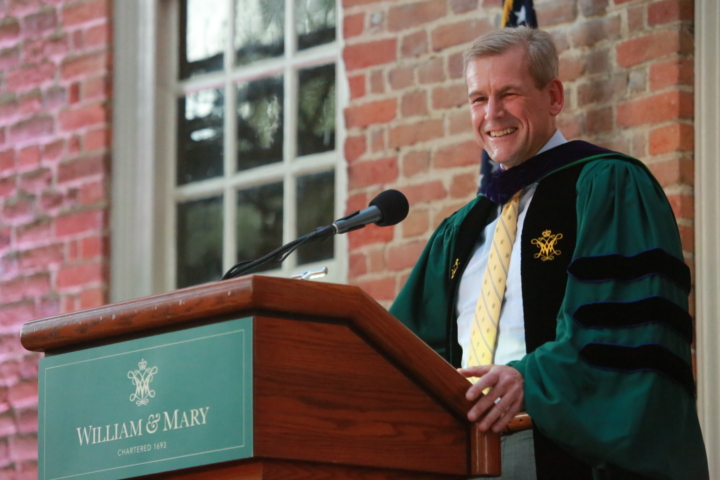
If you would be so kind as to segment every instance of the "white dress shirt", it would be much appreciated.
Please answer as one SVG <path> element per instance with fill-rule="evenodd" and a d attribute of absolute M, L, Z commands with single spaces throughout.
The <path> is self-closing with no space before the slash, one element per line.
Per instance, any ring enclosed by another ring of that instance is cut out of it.
<path fill-rule="evenodd" d="M 521 234 L 527 210 L 537 187 L 537 182 L 523 189 L 520 197 L 517 236 L 514 243 L 510 261 L 505 296 L 501 310 L 494 364 L 504 365 L 511 361 L 521 359 L 526 353 L 523 304 L 522 297 L 522 283 L 520 263 L 521 259 Z M 494 213 L 495 219 L 487 225 L 474 247 L 469 261 L 460 281 L 457 302 L 458 341 L 463 351 L 462 366 L 467 367 L 471 329 L 475 314 L 475 310 L 492 242 L 492 236 L 502 207 L 500 205 Z M 538 154 L 568 142 L 558 129 Z"/>

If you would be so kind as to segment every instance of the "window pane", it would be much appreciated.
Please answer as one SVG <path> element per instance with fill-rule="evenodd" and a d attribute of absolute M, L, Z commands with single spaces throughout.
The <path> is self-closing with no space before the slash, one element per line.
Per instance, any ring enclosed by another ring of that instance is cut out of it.
<path fill-rule="evenodd" d="M 297 224 L 298 234 L 302 235 L 312 232 L 318 227 L 328 225 L 334 221 L 334 171 L 333 171 L 299 177 L 297 181 Z M 334 236 L 325 240 L 301 246 L 297 251 L 299 265 L 333 258 L 334 248 Z"/>
<path fill-rule="evenodd" d="M 220 279 L 222 275 L 222 197 L 214 197 L 206 199 L 181 203 L 177 205 L 177 287 L 181 288 Z"/>
<path fill-rule="evenodd" d="M 222 91 L 217 89 L 196 92 L 178 100 L 178 133 L 177 156 L 177 183 L 180 185 L 223 175 L 223 138 L 224 96 Z"/>
<path fill-rule="evenodd" d="M 237 135 L 238 167 L 239 171 L 263 165 L 281 161 L 283 157 L 283 82 L 282 77 L 273 77 L 259 80 L 237 86 Z"/>
<path fill-rule="evenodd" d="M 180 54 L 179 62 L 180 78 L 184 79 L 196 75 L 223 69 L 223 55 L 227 29 L 227 0 L 185 0 L 180 3 Z"/>
<path fill-rule="evenodd" d="M 282 245 L 283 221 L 283 184 L 279 182 L 239 191 L 237 197 L 237 261 L 254 260 L 274 250 Z M 268 263 L 257 271 L 270 270 L 279 267 L 278 263 Z"/>
<path fill-rule="evenodd" d="M 298 113 L 298 125 L 297 140 L 298 156 L 327 151 L 335 149 L 335 64 L 312 68 L 299 71 Z"/>
<path fill-rule="evenodd" d="M 335 0 L 295 0 L 295 20 L 298 45 L 298 51 L 315 46 L 335 41 L 336 23 Z"/>
<path fill-rule="evenodd" d="M 284 34 L 285 4 L 284 0 L 235 0 L 236 12 L 235 24 L 236 28 L 234 43 L 236 54 L 236 63 L 241 66 L 258 60 L 280 56 L 284 51 Z"/>

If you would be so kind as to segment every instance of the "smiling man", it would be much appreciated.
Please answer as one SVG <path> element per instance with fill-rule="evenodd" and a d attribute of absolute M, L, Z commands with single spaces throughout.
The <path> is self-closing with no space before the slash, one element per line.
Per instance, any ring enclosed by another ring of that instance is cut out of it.
<path fill-rule="evenodd" d="M 477 39 L 465 54 L 468 97 L 476 140 L 501 167 L 475 199 L 440 224 L 390 311 L 456 366 L 472 382 L 466 397 L 475 403 L 467 417 L 480 423 L 480 429 L 502 432 L 503 479 L 522 480 L 642 479 L 707 480 L 707 461 L 697 418 L 691 361 L 692 321 L 686 310 L 690 279 L 672 210 L 660 186 L 639 160 L 580 141 L 567 142 L 555 125 L 564 104 L 564 87 L 557 77 L 558 57 L 550 36 L 543 32 L 522 27 L 493 31 Z M 516 415 L 527 411 L 533 422 L 516 422 Z"/>

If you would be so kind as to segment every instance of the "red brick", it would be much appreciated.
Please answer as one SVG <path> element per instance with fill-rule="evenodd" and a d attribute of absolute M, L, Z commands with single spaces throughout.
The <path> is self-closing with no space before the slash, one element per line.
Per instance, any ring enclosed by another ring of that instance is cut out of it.
<path fill-rule="evenodd" d="M 47 189 L 51 185 L 52 179 L 52 171 L 46 168 L 42 168 L 23 174 L 20 178 L 20 188 L 25 192 L 31 194 L 39 194 Z"/>
<path fill-rule="evenodd" d="M 88 285 L 102 283 L 104 279 L 102 265 L 100 262 L 89 263 L 61 268 L 58 273 L 57 280 L 57 287 L 59 291 L 66 289 Z"/>
<path fill-rule="evenodd" d="M 659 63 L 655 63 L 650 66 L 650 84 L 651 90 L 658 90 L 673 86 L 680 85 L 692 86 L 694 83 L 694 63 L 692 59 L 678 58 L 665 62 Z"/>
<path fill-rule="evenodd" d="M 394 226 L 388 227 L 379 227 L 373 224 L 371 224 L 361 229 L 353 231 L 348 234 L 349 250 L 353 250 L 363 246 L 380 243 L 383 244 L 392 240 L 394 236 Z"/>
<path fill-rule="evenodd" d="M 650 132 L 650 155 L 657 155 L 667 153 L 674 151 L 687 151 L 692 152 L 694 149 L 694 129 L 692 125 L 687 124 L 673 123 L 673 124 L 655 129 Z"/>
<path fill-rule="evenodd" d="M 478 6 L 478 0 L 451 0 L 450 2 L 453 13 L 457 14 L 461 13 L 465 13 L 469 11 L 476 10 Z"/>
<path fill-rule="evenodd" d="M 0 20 L 0 44 L 9 43 L 18 38 L 20 31 L 20 25 L 18 21 L 14 18 L 6 18 Z"/>
<path fill-rule="evenodd" d="M 7 437 L 15 434 L 17 431 L 14 418 L 8 413 L 4 413 L 0 418 L 0 437 Z"/>
<path fill-rule="evenodd" d="M 7 249 L 10 245 L 11 241 L 12 230 L 9 228 L 0 229 L 0 253 Z"/>
<path fill-rule="evenodd" d="M 392 300 L 395 298 L 395 278 L 385 278 L 383 279 L 356 282 L 356 285 L 377 301 Z"/>
<path fill-rule="evenodd" d="M 81 3 L 75 3 L 64 7 L 62 11 L 62 22 L 65 27 L 68 27 L 84 23 L 93 20 L 106 20 L 108 16 L 108 11 L 107 0 L 98 0 L 94 1 Z"/>
<path fill-rule="evenodd" d="M 645 29 L 645 14 L 648 8 L 645 5 L 633 8 L 627 9 L 628 25 L 628 30 L 631 32 L 640 32 Z"/>
<path fill-rule="evenodd" d="M 14 197 L 16 198 L 6 200 L 2 210 L 2 217 L 6 222 L 15 224 L 20 223 L 24 223 L 31 220 L 33 215 L 33 202 L 31 197 Z"/>
<path fill-rule="evenodd" d="M 68 80 L 107 72 L 107 56 L 105 52 L 99 52 L 71 58 L 64 60 L 61 66 L 61 75 L 63 80 Z"/>
<path fill-rule="evenodd" d="M 55 74 L 55 65 L 49 62 L 45 62 L 37 65 L 28 65 L 11 71 L 7 73 L 7 82 L 6 80 L 7 89 L 12 92 L 21 92 L 31 90 L 40 87 L 44 84 L 51 82 L 54 78 Z"/>
<path fill-rule="evenodd" d="M 390 129 L 389 136 L 389 144 L 390 148 L 412 145 L 417 143 L 424 142 L 443 136 L 443 127 L 442 120 L 431 119 L 411 124 L 399 126 Z"/>
<path fill-rule="evenodd" d="M 429 212 L 425 209 L 413 208 L 409 213 L 406 219 L 402 223 L 403 238 L 407 238 L 424 234 L 429 228 Z"/>
<path fill-rule="evenodd" d="M 19 65 L 20 61 L 20 49 L 17 47 L 13 48 L 10 48 L 0 51 L 0 69 L 8 70 Z"/>
<path fill-rule="evenodd" d="M 58 140 L 51 143 L 47 144 L 43 146 L 42 155 L 42 161 L 54 161 L 60 159 L 63 153 L 65 144 L 63 140 Z"/>
<path fill-rule="evenodd" d="M 73 83 L 69 86 L 69 104 L 73 105 L 78 103 L 80 100 L 80 84 L 77 82 Z"/>
<path fill-rule="evenodd" d="M 350 190 L 394 182 L 398 176 L 398 166 L 397 157 L 390 157 L 377 160 L 355 162 L 348 167 L 348 178 Z"/>
<path fill-rule="evenodd" d="M 23 116 L 29 116 L 36 113 L 42 109 L 42 97 L 39 90 L 35 90 L 22 96 L 19 103 L 19 113 Z"/>
<path fill-rule="evenodd" d="M 4 173 L 11 170 L 15 169 L 15 151 L 11 149 L 1 152 L 0 153 L 0 173 Z"/>
<path fill-rule="evenodd" d="M 464 83 L 433 88 L 432 95 L 432 101 L 433 109 L 439 110 L 442 109 L 448 109 L 467 105 L 467 88 Z"/>
<path fill-rule="evenodd" d="M 418 68 L 418 79 L 421 84 L 437 83 L 445 80 L 445 75 L 443 67 L 443 62 L 442 58 L 433 58 L 422 63 Z"/>
<path fill-rule="evenodd" d="M 584 58 L 584 72 L 590 74 L 609 72 L 611 63 L 610 54 L 610 48 L 595 48 L 588 52 L 587 52 Z"/>
<path fill-rule="evenodd" d="M 39 354 L 30 354 L 24 356 L 20 365 L 19 369 L 21 378 L 26 379 L 34 379 L 38 377 L 38 366 Z"/>
<path fill-rule="evenodd" d="M 449 77 L 454 79 L 457 78 L 463 78 L 464 70 L 464 65 L 462 56 L 462 52 L 448 56 L 448 64 L 447 68 Z"/>
<path fill-rule="evenodd" d="M 93 308 L 101 306 L 107 303 L 105 299 L 105 294 L 104 289 L 100 288 L 94 288 L 92 289 L 87 289 L 82 291 L 80 295 L 80 309 L 86 309 Z"/>
<path fill-rule="evenodd" d="M 13 408 L 20 409 L 35 406 L 37 405 L 38 387 L 37 382 L 29 381 L 18 383 L 9 388 L 8 399 Z"/>
<path fill-rule="evenodd" d="M 12 332 L 16 334 L 24 323 L 35 319 L 35 314 L 33 300 L 11 305 L 5 305 L 0 308 L 0 328 L 4 332 Z"/>
<path fill-rule="evenodd" d="M 694 109 L 692 93 L 673 91 L 671 92 L 663 93 L 641 99 L 620 104 L 617 107 L 617 122 L 620 127 L 630 127 L 639 125 L 655 123 L 678 118 L 683 119 L 692 119 Z"/>
<path fill-rule="evenodd" d="M 81 258 L 86 260 L 103 257 L 105 250 L 105 244 L 104 237 L 93 237 L 83 238 L 80 242 Z"/>
<path fill-rule="evenodd" d="M 366 193 L 359 193 L 350 196 L 346 201 L 346 205 L 345 214 L 347 215 L 353 212 L 361 210 L 368 206 L 368 197 Z"/>
<path fill-rule="evenodd" d="M 107 81 L 106 76 L 98 76 L 96 77 L 87 79 L 82 82 L 82 100 L 85 101 L 96 99 L 106 99 L 107 95 L 106 89 Z"/>
<path fill-rule="evenodd" d="M 19 432 L 25 434 L 34 433 L 38 431 L 38 414 L 37 410 L 33 409 L 26 409 L 18 412 L 18 419 L 17 423 Z"/>
<path fill-rule="evenodd" d="M 402 158 L 402 170 L 404 176 L 409 177 L 429 171 L 430 161 L 430 155 L 429 151 L 415 151 L 405 154 Z"/>
<path fill-rule="evenodd" d="M 585 61 L 578 54 L 567 52 L 569 53 L 559 56 L 559 77 L 562 82 L 572 82 L 579 78 L 585 72 Z"/>
<path fill-rule="evenodd" d="M 348 78 L 349 87 L 350 93 L 350 99 L 353 100 L 361 97 L 365 95 L 366 91 L 365 80 L 365 74 L 360 74 Z"/>
<path fill-rule="evenodd" d="M 0 199 L 9 197 L 15 195 L 16 189 L 16 185 L 17 181 L 15 176 L 11 176 L 0 180 Z"/>
<path fill-rule="evenodd" d="M 586 46 L 587 47 L 593 46 L 597 43 L 608 40 L 613 40 L 619 37 L 621 28 L 621 21 L 620 16 L 616 15 L 615 16 L 592 19 L 576 25 L 571 32 L 571 37 L 574 45 L 578 47 Z"/>
<path fill-rule="evenodd" d="M 427 96 L 425 91 L 419 90 L 406 93 L 401 100 L 401 112 L 403 117 L 422 115 L 426 115 L 428 113 L 427 104 Z"/>
<path fill-rule="evenodd" d="M 342 0 L 342 3 L 343 7 L 348 8 L 356 6 L 369 4 L 376 3 L 382 1 L 386 1 L 384 0 Z"/>
<path fill-rule="evenodd" d="M 27 16 L 23 20 L 23 32 L 26 36 L 31 37 L 38 36 L 42 34 L 55 29 L 57 25 L 57 17 L 55 9 L 45 9 L 41 11 Z"/>
<path fill-rule="evenodd" d="M 695 231 L 694 227 L 685 225 L 679 225 L 678 227 L 680 234 L 682 247 L 684 252 L 694 252 L 695 240 L 694 235 Z"/>
<path fill-rule="evenodd" d="M 37 146 L 32 146 L 20 150 L 17 157 L 18 163 L 18 168 L 23 170 L 27 170 L 38 166 L 40 161 L 40 148 Z"/>
<path fill-rule="evenodd" d="M 630 67 L 674 53 L 691 53 L 693 49 L 693 42 L 692 37 L 689 33 L 682 31 L 665 31 L 654 33 L 641 37 L 623 42 L 616 47 L 617 59 L 618 65 L 622 67 Z"/>
<path fill-rule="evenodd" d="M 397 56 L 397 38 L 388 39 L 357 44 L 349 45 L 344 48 L 343 55 L 347 70 L 350 71 L 371 66 L 385 64 L 395 61 Z"/>
<path fill-rule="evenodd" d="M 694 21 L 694 5 L 692 0 L 665 0 L 648 5 L 648 24 L 652 26 L 677 21 Z"/>
<path fill-rule="evenodd" d="M 85 151 L 91 151 L 103 149 L 110 147 L 109 138 L 109 130 L 105 128 L 101 128 L 99 129 L 93 130 L 86 133 L 83 142 Z"/>
<path fill-rule="evenodd" d="M 401 53 L 402 57 L 417 57 L 428 52 L 428 42 L 427 33 L 424 31 L 419 31 L 414 33 L 407 35 L 402 38 L 401 49 Z"/>
<path fill-rule="evenodd" d="M 448 168 L 471 165 L 475 164 L 479 165 L 481 152 L 482 151 L 478 144 L 474 141 L 467 141 L 460 144 L 447 146 L 437 150 L 433 157 L 432 164 L 434 168 Z"/>
<path fill-rule="evenodd" d="M 577 102 L 578 106 L 583 107 L 593 103 L 598 103 L 600 104 L 609 102 L 614 99 L 624 96 L 628 85 L 628 79 L 626 74 L 620 74 L 610 78 L 605 78 L 597 81 L 580 84 L 577 89 Z"/>
<path fill-rule="evenodd" d="M 107 113 L 103 105 L 97 104 L 60 112 L 60 125 L 63 131 L 71 131 L 94 125 L 105 123 L 107 120 Z"/>
<path fill-rule="evenodd" d="M 87 177 L 95 176 L 104 173 L 104 161 L 102 156 L 91 156 L 62 163 L 59 165 L 58 174 L 58 182 L 63 183 L 70 182 Z"/>
<path fill-rule="evenodd" d="M 395 90 L 403 89 L 409 86 L 413 83 L 414 71 L 414 67 L 410 66 L 411 67 L 401 67 L 390 70 L 389 75 L 389 80 L 391 88 Z"/>
<path fill-rule="evenodd" d="M 379 129 L 374 131 L 370 133 L 371 145 L 371 149 L 373 153 L 384 151 L 386 148 L 385 133 L 385 129 Z"/>
<path fill-rule="evenodd" d="M 9 440 L 10 450 L 10 458 L 15 462 L 20 462 L 28 460 L 36 460 L 37 458 L 38 444 L 37 437 L 33 435 L 27 436 L 14 436 Z"/>
<path fill-rule="evenodd" d="M 447 192 L 443 184 L 440 180 L 437 180 L 426 183 L 402 187 L 401 189 L 407 198 L 409 203 L 413 206 L 418 203 L 430 202 L 430 201 L 443 199 L 447 196 Z"/>
<path fill-rule="evenodd" d="M 538 3 L 535 7 L 538 23 L 545 28 L 551 26 L 574 21 L 577 16 L 576 1 L 570 2 L 566 0 L 553 0 L 551 1 Z"/>
<path fill-rule="evenodd" d="M 476 173 L 470 174 L 466 173 L 464 174 L 454 176 L 450 188 L 450 196 L 453 198 L 464 198 L 476 195 L 478 188 L 478 174 Z"/>
<path fill-rule="evenodd" d="M 345 157 L 348 162 L 351 162 L 361 157 L 366 151 L 366 139 L 365 135 L 359 135 L 361 136 L 347 137 L 345 144 Z"/>
<path fill-rule="evenodd" d="M 79 195 L 79 201 L 81 205 L 86 206 L 93 205 L 106 199 L 107 188 L 102 180 L 93 182 L 85 183 L 80 186 Z"/>
<path fill-rule="evenodd" d="M 395 32 L 404 30 L 424 24 L 440 18 L 444 17 L 446 13 L 446 0 L 428 0 L 420 2 L 393 7 L 391 7 L 388 13 L 388 30 Z"/>
<path fill-rule="evenodd" d="M 589 17 L 599 15 L 605 15 L 608 5 L 608 0 L 580 0 L 580 7 L 582 12 L 585 17 Z"/>
<path fill-rule="evenodd" d="M 25 297 L 24 284 L 24 279 L 20 277 L 0 284 L 0 303 L 4 304 L 8 304 L 21 301 Z"/>
<path fill-rule="evenodd" d="M 343 24 L 343 33 L 345 38 L 349 38 L 357 36 L 362 34 L 364 28 L 365 14 L 363 13 L 359 13 L 353 15 L 345 16 Z"/>
<path fill-rule="evenodd" d="M 105 23 L 100 25 L 95 26 L 88 29 L 85 36 L 85 43 L 86 47 L 90 48 L 100 46 L 104 46 L 108 45 L 109 39 L 109 30 L 108 25 L 109 24 Z"/>
<path fill-rule="evenodd" d="M 40 247 L 24 251 L 20 253 L 19 264 L 20 268 L 25 271 L 37 268 L 45 268 L 62 263 L 64 259 L 64 253 L 63 245 L 58 244 Z"/>
<path fill-rule="evenodd" d="M 461 133 L 472 132 L 472 125 L 469 110 L 463 108 L 463 110 L 455 112 L 449 115 L 449 133 L 453 135 Z"/>
<path fill-rule="evenodd" d="M 675 194 L 671 194 L 667 196 L 676 218 L 681 219 L 690 219 L 694 218 L 694 199 L 692 195 Z"/>
<path fill-rule="evenodd" d="M 367 262 L 365 254 L 359 253 L 354 253 L 349 256 L 349 274 L 351 278 L 358 277 L 367 273 Z"/>
<path fill-rule="evenodd" d="M 566 138 L 571 139 L 577 138 L 582 134 L 583 130 L 582 116 L 579 114 L 574 115 L 569 113 L 567 114 L 562 114 L 557 117 L 557 127 L 563 134 Z"/>
<path fill-rule="evenodd" d="M 440 26 L 433 30 L 431 36 L 433 50 L 437 52 L 453 46 L 469 42 L 489 31 L 493 28 L 488 19 L 471 19 Z"/>
<path fill-rule="evenodd" d="M 613 127 L 613 114 L 612 107 L 604 107 L 594 110 L 588 110 L 586 113 L 586 121 L 585 121 L 587 132 L 592 135 L 604 133 L 611 131 Z"/>
<path fill-rule="evenodd" d="M 33 140 L 50 134 L 54 132 L 54 122 L 52 117 L 39 115 L 30 119 L 22 121 L 14 125 L 11 129 L 11 137 L 14 142 L 21 142 L 29 140 Z"/>
<path fill-rule="evenodd" d="M 414 266 L 427 243 L 424 241 L 416 241 L 409 243 L 405 243 L 389 249 L 387 257 L 387 269 L 391 271 L 398 271 L 410 268 Z"/>
<path fill-rule="evenodd" d="M 66 89 L 58 86 L 54 86 L 44 91 L 44 105 L 46 112 L 56 111 L 60 108 L 65 106 L 67 102 Z"/>
<path fill-rule="evenodd" d="M 41 0 L 9 0 L 9 1 L 2 2 L 7 5 L 5 7 L 10 14 L 17 16 L 25 15 L 26 14 L 37 11 L 41 6 Z"/>
<path fill-rule="evenodd" d="M 385 83 L 383 74 L 383 70 L 376 70 L 371 73 L 370 78 L 370 82 L 371 92 L 375 94 L 380 94 L 385 92 Z"/>
<path fill-rule="evenodd" d="M 692 185 L 694 182 L 694 163 L 689 159 L 673 159 L 665 161 L 649 163 L 648 167 L 663 188 L 677 185 Z"/>
<path fill-rule="evenodd" d="M 24 246 L 47 241 L 52 236 L 52 224 L 50 220 L 46 219 L 40 219 L 35 221 L 31 224 L 25 225 L 18 227 L 17 232 L 17 241 L 19 245 Z"/>
<path fill-rule="evenodd" d="M 98 232 L 102 230 L 104 226 L 104 216 L 105 212 L 102 210 L 90 210 L 86 211 L 69 214 L 56 218 L 56 234 L 58 238 L 62 238 L 79 234 L 94 232 Z"/>
<path fill-rule="evenodd" d="M 345 118 L 347 128 L 362 127 L 374 124 L 383 123 L 387 123 L 395 118 L 397 109 L 397 99 L 389 99 L 352 106 L 345 109 Z"/>

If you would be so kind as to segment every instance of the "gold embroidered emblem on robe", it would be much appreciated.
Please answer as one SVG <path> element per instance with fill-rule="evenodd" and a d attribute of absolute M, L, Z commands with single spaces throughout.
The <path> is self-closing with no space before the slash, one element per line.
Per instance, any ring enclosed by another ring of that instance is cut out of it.
<path fill-rule="evenodd" d="M 551 230 L 546 230 L 542 232 L 542 237 L 536 239 L 532 239 L 531 242 L 533 245 L 537 245 L 540 251 L 534 255 L 534 258 L 539 258 L 543 261 L 553 260 L 557 256 L 561 254 L 561 250 L 556 250 L 555 247 L 558 241 L 563 238 L 563 233 L 552 234 Z"/>

